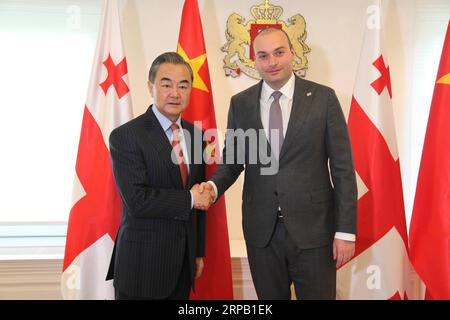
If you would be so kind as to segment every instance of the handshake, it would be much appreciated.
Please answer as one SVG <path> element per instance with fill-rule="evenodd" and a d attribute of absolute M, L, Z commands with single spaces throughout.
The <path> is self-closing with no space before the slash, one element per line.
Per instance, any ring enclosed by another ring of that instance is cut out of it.
<path fill-rule="evenodd" d="M 204 182 L 203 183 L 194 185 L 191 189 L 192 194 L 194 199 L 194 208 L 196 209 L 203 210 L 207 210 L 215 200 L 216 196 L 213 186 L 210 183 Z"/>

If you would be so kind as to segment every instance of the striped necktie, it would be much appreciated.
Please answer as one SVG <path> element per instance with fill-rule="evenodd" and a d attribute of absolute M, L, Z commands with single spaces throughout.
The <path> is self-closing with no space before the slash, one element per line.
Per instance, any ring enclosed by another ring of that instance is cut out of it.
<path fill-rule="evenodd" d="M 187 183 L 188 173 L 187 166 L 180 143 L 179 131 L 179 127 L 177 124 L 173 123 L 170 127 L 172 129 L 173 135 L 172 146 L 178 162 L 183 186 L 183 188 L 185 188 Z"/>

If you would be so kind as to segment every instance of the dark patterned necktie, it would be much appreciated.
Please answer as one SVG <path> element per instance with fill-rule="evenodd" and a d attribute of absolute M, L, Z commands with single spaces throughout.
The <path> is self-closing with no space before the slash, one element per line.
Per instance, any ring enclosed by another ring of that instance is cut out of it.
<path fill-rule="evenodd" d="M 183 188 L 185 188 L 187 183 L 188 173 L 187 166 L 180 143 L 179 134 L 179 127 L 176 123 L 172 124 L 170 128 L 172 129 L 173 135 L 172 146 L 178 162 L 183 186 Z"/>

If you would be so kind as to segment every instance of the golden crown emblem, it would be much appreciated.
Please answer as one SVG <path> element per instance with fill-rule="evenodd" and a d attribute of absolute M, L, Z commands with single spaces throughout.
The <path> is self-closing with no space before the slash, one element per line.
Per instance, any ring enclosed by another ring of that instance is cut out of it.
<path fill-rule="evenodd" d="M 252 15 L 255 19 L 258 24 L 276 23 L 281 16 L 283 12 L 283 10 L 281 6 L 277 6 L 271 5 L 269 4 L 269 0 L 265 0 L 265 3 L 260 5 L 256 5 L 251 7 L 250 11 Z"/>
<path fill-rule="evenodd" d="M 232 13 L 227 20 L 227 28 L 225 33 L 227 41 L 220 49 L 227 54 L 223 59 L 224 65 L 223 66 L 226 76 L 236 77 L 243 73 L 255 79 L 260 79 L 260 76 L 255 67 L 255 63 L 252 56 L 252 42 L 255 35 L 261 29 L 269 25 L 282 28 L 286 33 L 291 41 L 294 50 L 296 55 L 293 68 L 295 73 L 304 77 L 308 66 L 308 60 L 306 56 L 311 50 L 306 43 L 307 34 L 305 18 L 300 13 L 295 14 L 285 21 L 281 20 L 281 16 L 284 10 L 279 6 L 269 4 L 269 0 L 265 0 L 263 4 L 255 5 L 250 8 L 250 12 L 254 19 L 248 20 L 237 13 Z"/>

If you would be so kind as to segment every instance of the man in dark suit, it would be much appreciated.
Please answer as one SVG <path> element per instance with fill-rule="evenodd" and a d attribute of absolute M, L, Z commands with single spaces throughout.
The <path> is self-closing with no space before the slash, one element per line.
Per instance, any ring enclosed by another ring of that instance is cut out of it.
<path fill-rule="evenodd" d="M 148 87 L 155 103 L 142 115 L 115 129 L 110 136 L 110 150 L 114 176 L 122 202 L 122 217 L 108 274 L 108 279 L 114 278 L 115 295 L 117 299 L 189 299 L 190 289 L 194 287 L 194 278 L 201 276 L 205 249 L 205 212 L 194 208 L 206 208 L 210 201 L 208 196 L 199 193 L 195 184 L 205 179 L 205 166 L 202 160 L 202 143 L 193 143 L 188 137 L 202 136 L 201 131 L 179 116 L 188 106 L 193 80 L 193 73 L 188 63 L 176 53 L 170 52 L 161 55 L 154 60 L 149 72 Z"/>
<path fill-rule="evenodd" d="M 232 97 L 228 117 L 228 128 L 235 132 L 227 134 L 221 165 L 208 183 L 202 184 L 201 189 L 219 197 L 231 186 L 245 168 L 245 180 L 243 190 L 243 227 L 251 273 L 257 294 L 259 299 L 291 299 L 290 287 L 293 282 L 298 299 L 335 299 L 336 287 L 336 267 L 346 262 L 353 256 L 356 231 L 356 211 L 357 189 L 348 131 L 343 113 L 334 91 L 327 87 L 299 78 L 293 74 L 295 54 L 287 34 L 280 29 L 268 28 L 261 31 L 254 40 L 255 63 L 263 81 Z M 269 162 L 264 160 L 265 156 L 269 158 Z"/>

